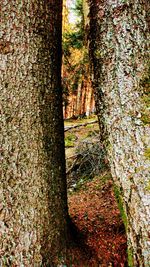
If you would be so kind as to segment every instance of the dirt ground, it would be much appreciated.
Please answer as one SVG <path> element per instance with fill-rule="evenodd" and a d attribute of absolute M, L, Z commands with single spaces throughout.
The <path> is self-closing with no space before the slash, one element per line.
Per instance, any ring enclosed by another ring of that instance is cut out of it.
<path fill-rule="evenodd" d="M 69 212 L 71 220 L 71 237 L 68 250 L 68 262 L 67 266 L 72 267 L 112 267 L 123 267 L 127 266 L 127 243 L 125 230 L 113 191 L 113 183 L 110 172 L 106 170 L 99 175 L 98 175 L 89 181 L 83 181 L 83 183 L 69 194 L 68 198 L 69 204 Z M 66 148 L 71 150 L 65 154 L 69 157 L 75 152 L 75 147 L 80 140 L 87 138 L 95 138 L 93 132 L 98 129 L 98 125 L 92 125 L 92 127 L 88 126 L 79 128 L 73 130 L 72 134 L 76 136 L 73 141 L 73 146 Z M 68 131 L 66 135 L 70 134 Z"/>
<path fill-rule="evenodd" d="M 120 215 L 114 195 L 113 190 L 113 184 L 111 178 L 111 176 L 107 173 L 100 177 L 96 177 L 91 181 L 83 184 L 79 191 L 69 195 L 69 211 L 73 224 L 72 229 L 73 239 L 74 245 L 69 248 L 68 253 L 70 257 L 72 263 L 71 267 L 83 267 L 90 266 L 96 267 L 100 266 L 107 267 L 113 266 L 115 267 L 119 267 L 127 266 L 127 257 L 126 253 L 127 247 L 127 243 L 125 231 L 123 223 L 121 219 Z"/>

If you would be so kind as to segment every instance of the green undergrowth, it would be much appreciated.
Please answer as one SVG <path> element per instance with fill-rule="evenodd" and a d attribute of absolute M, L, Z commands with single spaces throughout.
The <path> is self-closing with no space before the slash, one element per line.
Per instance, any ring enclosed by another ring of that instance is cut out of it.
<path fill-rule="evenodd" d="M 65 138 L 65 147 L 73 147 L 75 144 L 75 142 L 77 139 L 76 135 L 72 133 L 69 133 Z"/>
<path fill-rule="evenodd" d="M 85 128 L 89 129 L 93 128 L 93 125 L 91 124 L 89 124 L 85 126 L 87 127 Z"/>

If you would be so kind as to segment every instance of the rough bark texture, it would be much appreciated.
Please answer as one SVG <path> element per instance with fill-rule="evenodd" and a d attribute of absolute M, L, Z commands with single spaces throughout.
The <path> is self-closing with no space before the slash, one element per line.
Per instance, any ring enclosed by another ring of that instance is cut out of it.
<path fill-rule="evenodd" d="M 62 4 L 61 0 L 54 1 L 38 0 L 13 1 L 5 0 L 1 2 L 1 39 L 0 44 L 1 78 L 1 105 L 2 119 L 1 123 L 2 127 L 1 135 L 2 169 L 0 193 L 0 259 L 0 266 L 42 266 L 55 266 L 55 258 L 59 257 L 61 262 L 66 245 L 66 227 L 67 207 L 66 184 L 65 171 L 64 134 L 61 92 L 61 20 Z"/>
<path fill-rule="evenodd" d="M 90 2 L 90 54 L 92 63 L 93 79 L 93 84 L 95 91 L 97 109 L 99 113 L 99 117 L 101 133 L 101 139 L 106 142 L 109 155 L 110 165 L 115 184 L 115 190 L 119 203 L 123 219 L 127 230 L 129 253 L 129 266 L 149 266 L 150 260 L 150 242 L 149 238 L 150 224 L 150 193 L 149 195 L 150 184 L 149 159 L 148 160 L 149 149 L 147 148 L 148 142 L 148 121 L 146 104 L 148 99 L 148 87 L 149 83 L 148 76 L 148 50 L 149 46 L 148 25 L 148 1 L 141 1 L 111 0 L 99 1 L 95 0 Z"/>

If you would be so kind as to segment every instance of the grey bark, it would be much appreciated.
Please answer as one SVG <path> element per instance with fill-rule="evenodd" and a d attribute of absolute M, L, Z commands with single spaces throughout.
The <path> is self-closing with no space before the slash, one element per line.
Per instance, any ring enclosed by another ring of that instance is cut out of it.
<path fill-rule="evenodd" d="M 147 103 L 149 91 L 148 64 L 149 35 L 148 14 L 148 1 L 137 1 L 114 0 L 96 1 L 89 1 L 90 9 L 90 54 L 92 65 L 93 81 L 101 133 L 101 141 L 105 142 L 107 149 L 112 173 L 115 184 L 116 190 L 119 200 L 123 205 L 122 210 L 124 222 L 126 226 L 127 231 L 129 254 L 129 266 L 149 266 L 150 260 L 150 242 L 149 238 L 150 228 L 150 177 L 149 164 L 150 162 L 148 157 L 149 151 L 148 146 L 149 140 L 148 114 Z"/>
<path fill-rule="evenodd" d="M 66 239 L 67 199 L 65 170 L 64 133 L 62 109 L 61 82 L 61 20 L 62 4 L 61 0 L 39 1 L 38 0 L 12 1 L 6 0 L 1 2 L 1 26 L 0 53 L 1 71 L 0 75 L 1 85 L 1 93 L 0 97 L 1 103 L 1 135 L 2 171 L 0 181 L 0 260 L 0 266 L 42 266 L 54 266 L 65 256 Z"/>

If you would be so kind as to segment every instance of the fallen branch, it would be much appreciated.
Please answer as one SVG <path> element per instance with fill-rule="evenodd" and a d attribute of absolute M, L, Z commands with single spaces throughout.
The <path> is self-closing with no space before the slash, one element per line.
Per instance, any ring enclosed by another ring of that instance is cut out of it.
<path fill-rule="evenodd" d="M 80 153 L 76 154 L 70 156 L 66 158 L 66 160 L 78 157 L 79 154 L 82 154 Z"/>
<path fill-rule="evenodd" d="M 93 121 L 84 123 L 71 126 L 65 126 L 64 132 L 65 130 L 65 132 L 71 130 L 71 129 L 80 127 L 85 126 L 91 124 L 97 123 L 98 121 L 99 120 L 95 120 Z"/>
<path fill-rule="evenodd" d="M 75 160 L 74 159 L 73 163 L 69 169 L 67 170 L 66 175 L 70 174 L 74 168 L 81 155 L 82 154 L 77 154 Z"/>

